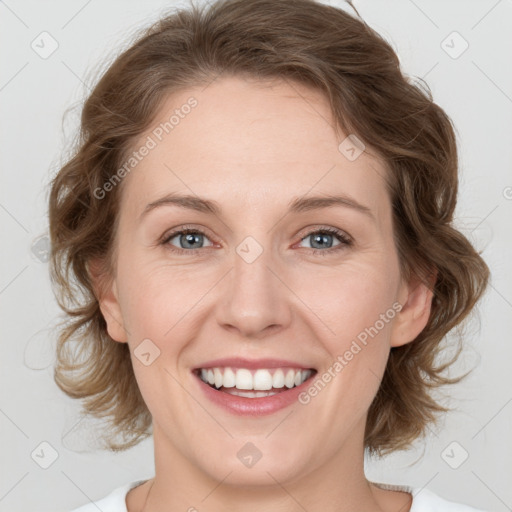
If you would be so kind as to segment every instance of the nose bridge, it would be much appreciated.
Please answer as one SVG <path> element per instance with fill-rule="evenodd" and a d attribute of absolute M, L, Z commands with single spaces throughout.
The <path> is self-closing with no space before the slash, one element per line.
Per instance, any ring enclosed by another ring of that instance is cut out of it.
<path fill-rule="evenodd" d="M 270 234 L 261 234 L 256 236 L 246 236 L 235 248 L 233 259 L 233 267 L 228 277 L 227 295 L 219 312 L 219 323 L 226 325 L 230 325 L 237 328 L 243 336 L 253 336 L 270 326 L 284 326 L 289 320 L 289 307 L 286 296 L 286 288 L 281 281 L 275 274 L 279 264 L 274 258 L 275 254 L 271 247 Z"/>

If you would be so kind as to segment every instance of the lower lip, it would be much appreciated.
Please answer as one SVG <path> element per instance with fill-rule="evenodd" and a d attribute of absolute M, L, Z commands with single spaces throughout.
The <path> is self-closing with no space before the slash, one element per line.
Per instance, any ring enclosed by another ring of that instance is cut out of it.
<path fill-rule="evenodd" d="M 316 373 L 311 376 L 299 386 L 275 394 L 270 396 L 254 398 L 243 397 L 216 390 L 204 382 L 200 377 L 193 373 L 194 377 L 202 391 L 209 400 L 233 414 L 244 416 L 257 416 L 268 415 L 285 408 L 298 401 L 298 395 L 309 386 Z"/>

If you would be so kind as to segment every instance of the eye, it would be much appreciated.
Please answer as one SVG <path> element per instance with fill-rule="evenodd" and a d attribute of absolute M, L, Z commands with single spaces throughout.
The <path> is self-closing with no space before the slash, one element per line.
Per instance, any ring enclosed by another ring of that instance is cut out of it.
<path fill-rule="evenodd" d="M 194 254 L 203 247 L 199 247 L 205 240 L 209 240 L 205 233 L 198 229 L 192 228 L 184 228 L 173 232 L 166 235 L 162 242 L 163 245 L 172 245 L 171 250 L 182 253 Z M 171 242 L 176 238 L 179 247 L 174 246 Z"/>
<path fill-rule="evenodd" d="M 312 245 L 310 248 L 314 254 L 318 254 L 327 255 L 344 249 L 353 244 L 352 238 L 339 229 L 328 227 L 326 228 L 321 228 L 311 231 L 301 238 L 301 242 L 309 239 Z M 210 240 L 206 234 L 201 229 L 185 226 L 164 235 L 161 244 L 169 247 L 170 250 L 179 254 L 196 254 L 207 247 L 202 246 L 206 240 Z M 333 246 L 333 238 L 337 238 L 339 243 Z M 214 243 L 210 243 L 209 247 L 213 247 Z"/>
<path fill-rule="evenodd" d="M 306 236 L 301 239 L 301 241 L 310 240 L 314 254 L 318 254 L 322 253 L 322 255 L 331 254 L 336 251 L 344 249 L 353 243 L 350 237 L 342 231 L 335 228 L 322 228 L 314 231 L 310 231 Z M 332 238 L 337 238 L 340 242 L 336 245 L 332 245 Z"/>

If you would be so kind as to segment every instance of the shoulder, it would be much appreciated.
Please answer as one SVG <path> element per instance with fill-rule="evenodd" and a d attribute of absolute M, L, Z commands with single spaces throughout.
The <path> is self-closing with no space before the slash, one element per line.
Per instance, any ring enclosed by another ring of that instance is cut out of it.
<path fill-rule="evenodd" d="M 405 485 L 398 485 L 376 482 L 371 483 L 385 490 L 399 491 L 408 493 L 412 495 L 412 503 L 409 512 L 488 512 L 483 510 L 472 507 L 468 505 L 448 500 L 440 496 L 429 489 L 409 486 Z"/>
<path fill-rule="evenodd" d="M 486 512 L 482 510 L 474 508 L 468 505 L 448 500 L 427 489 L 413 488 L 412 490 L 413 500 L 410 512 Z"/>
<path fill-rule="evenodd" d="M 69 512 L 98 512 L 99 509 L 103 512 L 127 512 L 126 503 L 126 496 L 131 489 L 145 482 L 147 480 L 137 480 L 118 487 L 111 491 L 112 492 L 100 499 L 89 503 L 74 509 Z"/>

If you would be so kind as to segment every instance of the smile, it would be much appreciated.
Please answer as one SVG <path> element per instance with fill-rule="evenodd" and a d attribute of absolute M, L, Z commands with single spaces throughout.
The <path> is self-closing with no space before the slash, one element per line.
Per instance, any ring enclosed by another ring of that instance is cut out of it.
<path fill-rule="evenodd" d="M 316 369 L 294 367 L 248 368 L 232 366 L 212 366 L 205 368 L 197 368 L 192 371 L 202 391 L 211 402 L 233 414 L 257 416 L 270 414 L 297 402 L 299 393 L 306 388 L 317 373 Z"/>
<path fill-rule="evenodd" d="M 206 368 L 196 370 L 198 375 L 202 381 L 220 390 L 234 395 L 257 398 L 255 397 L 269 396 L 299 386 L 311 376 L 314 370 L 310 369 L 293 369 L 289 368 L 255 369 L 222 367 Z"/>

